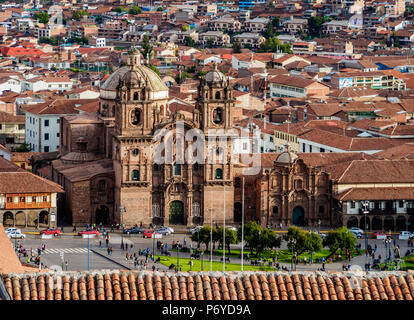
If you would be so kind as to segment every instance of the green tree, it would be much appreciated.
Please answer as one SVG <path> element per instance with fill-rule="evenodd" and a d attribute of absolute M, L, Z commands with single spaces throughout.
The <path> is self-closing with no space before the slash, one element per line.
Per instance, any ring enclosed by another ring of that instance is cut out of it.
<path fill-rule="evenodd" d="M 249 223 L 245 224 L 244 229 L 244 239 L 246 243 L 247 246 L 250 250 L 251 255 L 253 255 L 253 250 L 258 247 L 260 238 L 260 232 L 264 229 L 254 221 L 250 221 Z M 241 241 L 242 233 L 242 229 L 240 226 L 237 233 L 239 241 Z"/>
<path fill-rule="evenodd" d="M 237 38 L 234 42 L 233 40 L 232 49 L 233 53 L 241 53 L 241 51 L 242 47 L 240 42 Z"/>
<path fill-rule="evenodd" d="M 141 45 L 142 47 L 142 52 L 145 58 L 149 57 L 149 59 L 151 59 L 151 55 L 153 48 L 150 44 L 149 37 L 146 33 L 143 38 L 143 41 Z M 149 61 L 148 62 L 149 64 Z"/>
<path fill-rule="evenodd" d="M 162 7 L 158 7 L 157 10 L 158 12 L 162 12 L 163 10 L 163 8 Z"/>
<path fill-rule="evenodd" d="M 206 75 L 207 73 L 207 71 L 201 71 L 197 72 L 194 76 L 195 79 L 200 79 Z"/>
<path fill-rule="evenodd" d="M 396 34 L 395 30 L 392 35 L 392 43 L 394 47 L 399 47 L 400 45 L 399 40 L 396 35 Z"/>
<path fill-rule="evenodd" d="M 185 72 L 189 73 L 189 74 L 197 72 L 196 71 L 196 65 L 195 67 L 194 65 L 190 67 L 185 70 Z"/>
<path fill-rule="evenodd" d="M 87 16 L 88 15 L 87 11 L 83 10 L 77 10 L 73 12 L 72 19 L 79 21 L 83 16 Z"/>
<path fill-rule="evenodd" d="M 114 9 L 111 10 L 118 13 L 121 13 L 127 11 L 125 8 L 118 6 L 120 7 L 117 7 Z"/>
<path fill-rule="evenodd" d="M 103 22 L 103 17 L 100 15 L 99 15 L 95 17 L 95 23 L 98 24 L 102 24 Z"/>
<path fill-rule="evenodd" d="M 180 72 L 182 73 L 177 73 L 176 77 L 175 75 L 175 80 L 177 83 L 181 83 L 183 81 L 187 78 L 191 78 L 191 75 L 186 72 Z"/>
<path fill-rule="evenodd" d="M 231 254 L 231 250 L 230 245 L 232 244 L 236 244 L 239 242 L 238 239 L 237 232 L 228 228 L 226 228 L 225 233 L 225 245 L 229 255 Z M 223 245 L 223 229 L 222 227 L 218 227 L 216 231 L 216 238 L 222 247 Z"/>
<path fill-rule="evenodd" d="M 259 235 L 259 240 L 257 248 L 257 256 L 260 256 L 262 251 L 266 249 L 268 249 L 279 248 L 282 242 L 282 238 L 277 236 L 276 232 L 274 230 L 268 229 L 266 228 L 261 231 Z"/>
<path fill-rule="evenodd" d="M 189 47 L 195 47 L 195 41 L 189 36 L 185 36 L 184 41 L 185 45 Z"/>
<path fill-rule="evenodd" d="M 128 13 L 132 15 L 136 15 L 142 13 L 142 9 L 141 8 L 137 6 L 132 6 L 134 7 L 131 7 Z"/>
<path fill-rule="evenodd" d="M 329 231 L 327 236 L 323 242 L 324 246 L 329 247 L 330 253 L 328 258 L 335 254 L 339 249 L 343 252 L 354 250 L 357 242 L 357 239 L 351 231 L 345 227 L 342 227 L 336 230 Z"/>
<path fill-rule="evenodd" d="M 149 64 L 148 67 L 149 68 L 155 72 L 159 77 L 160 75 L 160 70 L 159 72 L 158 68 L 151 64 Z"/>
<path fill-rule="evenodd" d="M 202 228 L 196 232 L 192 234 L 191 239 L 191 240 L 195 242 L 204 244 L 206 248 L 207 251 L 208 249 L 211 238 L 211 228 L 208 226 Z"/>
<path fill-rule="evenodd" d="M 309 34 L 313 36 L 319 36 L 322 30 L 322 26 L 325 21 L 324 17 L 320 16 L 313 16 L 308 19 L 308 26 Z"/>
<path fill-rule="evenodd" d="M 212 38 L 208 38 L 207 42 L 207 46 L 208 48 L 212 48 L 214 44 L 214 39 Z"/>
<path fill-rule="evenodd" d="M 296 227 L 290 227 L 286 236 L 285 237 L 288 243 L 288 249 L 293 252 L 298 256 L 305 252 L 313 253 L 312 252 L 320 251 L 322 248 L 322 240 L 318 234 L 312 232 L 304 231 L 303 229 Z"/>
<path fill-rule="evenodd" d="M 36 13 L 34 16 L 35 19 L 39 21 L 38 22 L 45 24 L 47 24 L 49 21 L 49 16 L 47 12 L 39 12 L 41 13 Z"/>
<path fill-rule="evenodd" d="M 189 26 L 187 25 L 182 25 L 181 28 L 182 31 L 184 32 L 188 30 L 189 30 Z"/>
<path fill-rule="evenodd" d="M 25 142 L 26 143 L 24 143 L 17 147 L 15 149 L 16 152 L 28 152 L 32 151 L 32 149 L 29 144 Z"/>
<path fill-rule="evenodd" d="M 268 39 L 264 42 L 261 45 L 259 51 L 262 52 L 273 52 L 280 51 L 286 53 L 292 53 L 292 52 L 290 44 L 282 44 L 276 36 L 275 36 Z"/>

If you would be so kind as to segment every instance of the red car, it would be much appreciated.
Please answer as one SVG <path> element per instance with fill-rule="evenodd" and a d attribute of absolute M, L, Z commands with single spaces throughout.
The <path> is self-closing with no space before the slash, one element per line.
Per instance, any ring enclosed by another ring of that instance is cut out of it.
<path fill-rule="evenodd" d="M 99 235 L 99 231 L 95 230 L 84 230 L 86 231 L 82 231 L 78 232 L 79 237 L 80 236 L 84 234 L 92 234 Z"/>
<path fill-rule="evenodd" d="M 40 231 L 41 236 L 43 234 L 49 235 L 58 236 L 62 235 L 61 234 L 61 231 L 55 228 L 51 228 L 44 230 Z"/>
<path fill-rule="evenodd" d="M 152 236 L 154 233 L 157 234 L 158 234 L 158 233 L 151 230 L 145 230 L 143 233 L 143 238 L 152 238 Z"/>
<path fill-rule="evenodd" d="M 378 231 L 373 233 L 373 238 L 376 239 L 385 239 L 391 237 L 391 236 L 388 232 L 386 233 L 383 231 Z"/>

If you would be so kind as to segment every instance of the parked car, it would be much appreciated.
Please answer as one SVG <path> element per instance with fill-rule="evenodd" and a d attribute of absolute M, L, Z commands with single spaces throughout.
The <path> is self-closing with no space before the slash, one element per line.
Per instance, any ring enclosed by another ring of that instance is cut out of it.
<path fill-rule="evenodd" d="M 164 227 L 161 227 L 156 230 L 154 231 L 157 233 L 164 234 L 162 235 L 167 235 L 171 234 L 171 232 L 168 228 Z"/>
<path fill-rule="evenodd" d="M 407 240 L 413 238 L 414 238 L 414 233 L 407 231 L 401 231 L 398 237 L 399 240 Z"/>
<path fill-rule="evenodd" d="M 160 234 L 160 233 L 152 231 L 153 230 L 145 230 L 143 233 L 143 238 L 152 238 L 153 234 Z"/>
<path fill-rule="evenodd" d="M 362 233 L 359 232 L 354 230 L 350 230 L 356 237 L 358 239 L 362 238 Z"/>
<path fill-rule="evenodd" d="M 320 239 L 325 239 L 327 236 L 327 234 L 325 233 L 318 232 L 318 235 L 322 238 Z"/>
<path fill-rule="evenodd" d="M 233 231 L 236 231 L 237 233 L 238 229 L 236 227 L 232 226 L 229 226 L 225 228 L 229 229 Z"/>
<path fill-rule="evenodd" d="M 40 234 L 52 235 L 56 237 L 56 236 L 60 236 L 61 235 L 61 231 L 55 228 L 50 228 L 48 229 L 47 229 L 40 231 Z"/>
<path fill-rule="evenodd" d="M 5 231 L 7 235 L 8 233 L 17 231 L 21 232 L 21 230 L 14 227 L 10 227 Z"/>
<path fill-rule="evenodd" d="M 204 227 L 202 226 L 197 226 L 195 227 L 194 227 L 189 230 L 191 234 L 193 234 L 197 232 Z"/>
<path fill-rule="evenodd" d="M 8 238 L 15 239 L 22 239 L 26 238 L 26 235 L 22 233 L 18 230 L 14 230 L 16 231 L 12 231 L 8 233 L 7 234 Z"/>
<path fill-rule="evenodd" d="M 373 233 L 373 237 L 374 239 L 378 239 L 382 240 L 386 239 L 392 236 L 388 233 L 383 232 L 385 231 L 378 231 Z"/>
<path fill-rule="evenodd" d="M 362 229 L 355 227 L 353 227 L 349 230 L 352 232 L 356 232 L 362 234 L 364 234 L 364 231 Z"/>
<path fill-rule="evenodd" d="M 78 232 L 78 235 L 81 236 L 84 234 L 92 234 L 99 235 L 99 231 L 95 230 L 86 230 Z"/>
<path fill-rule="evenodd" d="M 126 234 L 140 234 L 144 232 L 144 229 L 141 227 L 131 227 L 133 228 L 125 229 L 123 233 Z"/>

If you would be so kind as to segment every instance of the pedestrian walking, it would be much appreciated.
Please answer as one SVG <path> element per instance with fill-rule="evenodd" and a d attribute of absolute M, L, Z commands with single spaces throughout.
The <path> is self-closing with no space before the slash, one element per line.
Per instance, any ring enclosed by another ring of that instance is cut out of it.
<path fill-rule="evenodd" d="M 105 240 L 106 244 L 107 249 L 108 247 L 109 241 L 109 237 L 108 236 Z"/>
<path fill-rule="evenodd" d="M 109 256 L 110 254 L 110 248 L 108 246 L 107 250 Z"/>
<path fill-rule="evenodd" d="M 102 246 L 102 242 L 103 241 L 99 240 L 99 245 L 100 249 Z"/>
<path fill-rule="evenodd" d="M 152 267 L 152 271 L 154 272 L 156 268 L 154 264 Z"/>

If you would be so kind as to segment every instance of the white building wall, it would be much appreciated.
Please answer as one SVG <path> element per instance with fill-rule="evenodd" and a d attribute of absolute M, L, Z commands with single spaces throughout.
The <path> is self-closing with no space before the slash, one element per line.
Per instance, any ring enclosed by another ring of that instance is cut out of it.
<path fill-rule="evenodd" d="M 60 115 L 36 115 L 26 111 L 26 117 L 25 121 L 26 127 L 26 141 L 32 148 L 34 152 L 50 152 L 57 151 L 59 146 L 60 140 L 59 133 L 60 135 Z M 46 121 L 48 121 L 48 126 L 46 125 Z M 40 139 L 40 145 L 39 142 L 39 137 Z"/>

